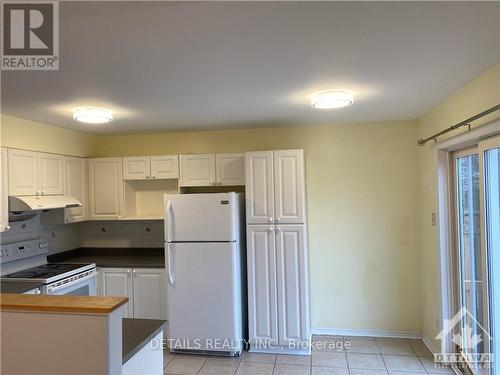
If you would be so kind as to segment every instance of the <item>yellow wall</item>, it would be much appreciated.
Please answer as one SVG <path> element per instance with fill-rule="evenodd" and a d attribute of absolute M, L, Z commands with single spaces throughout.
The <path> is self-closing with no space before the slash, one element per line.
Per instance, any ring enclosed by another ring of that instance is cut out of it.
<path fill-rule="evenodd" d="M 4 146 L 83 156 L 109 156 L 182 153 L 227 152 L 288 148 L 301 148 L 305 149 L 308 205 L 312 311 L 312 325 L 316 328 L 378 330 L 422 332 L 431 339 L 439 332 L 440 320 L 439 265 L 437 230 L 431 224 L 431 214 L 436 211 L 436 154 L 431 146 L 417 147 L 415 141 L 460 121 L 500 102 L 500 62 L 453 94 L 418 121 L 283 128 L 250 129 L 111 136 L 95 136 L 2 115 L 0 144 Z"/>
<path fill-rule="evenodd" d="M 430 142 L 427 146 L 419 148 L 418 155 L 420 173 L 420 184 L 419 200 L 421 204 L 419 208 L 422 261 L 422 324 L 423 334 L 431 340 L 440 332 L 441 319 L 440 306 L 440 285 L 438 235 L 437 228 L 431 225 L 431 214 L 437 212 L 436 152 Z M 418 138 L 424 138 L 500 103 L 500 62 L 451 95 L 427 114 L 418 120 Z M 473 124 L 476 126 L 499 117 L 498 114 L 494 114 Z M 459 133 L 456 131 L 449 133 L 448 137 Z M 434 341 L 435 346 L 439 347 L 439 343 Z M 447 139 L 446 135 L 439 140 Z"/>
<path fill-rule="evenodd" d="M 97 137 L 93 135 L 69 130 L 32 121 L 21 119 L 6 115 L 0 114 L 0 145 L 7 147 L 24 149 L 43 152 L 48 152 L 78 156 L 90 156 L 95 153 L 96 141 Z"/>
<path fill-rule="evenodd" d="M 98 137 L 97 156 L 143 155 L 147 154 L 237 152 L 272 149 L 301 148 L 305 149 L 308 208 L 312 313 L 312 326 L 319 328 L 387 330 L 420 332 L 420 259 L 417 243 L 417 188 L 416 121 L 303 127 L 230 130 L 113 136 Z"/>

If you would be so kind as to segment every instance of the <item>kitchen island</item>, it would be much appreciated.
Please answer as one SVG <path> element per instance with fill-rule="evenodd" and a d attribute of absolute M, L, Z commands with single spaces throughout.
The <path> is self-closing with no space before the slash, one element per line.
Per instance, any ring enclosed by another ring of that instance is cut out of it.
<path fill-rule="evenodd" d="M 128 299 L 123 297 L 50 296 L 45 295 L 0 294 L 2 358 L 0 372 L 5 373 L 98 374 L 163 374 L 163 350 L 162 345 L 163 331 L 166 321 L 160 320 L 130 319 L 122 319 L 124 306 Z M 29 353 L 30 360 L 26 362 L 26 353 Z"/>

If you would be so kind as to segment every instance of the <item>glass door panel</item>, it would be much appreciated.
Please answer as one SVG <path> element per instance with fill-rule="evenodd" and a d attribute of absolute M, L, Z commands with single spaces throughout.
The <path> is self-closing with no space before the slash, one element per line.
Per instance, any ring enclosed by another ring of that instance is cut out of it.
<path fill-rule="evenodd" d="M 460 346 L 462 351 L 467 358 L 484 352 L 484 336 L 482 328 L 484 324 L 484 313 L 483 304 L 485 296 L 481 242 L 480 190 L 480 177 L 479 158 L 478 154 L 456 157 L 457 222 L 458 252 L 460 284 L 460 308 L 465 308 L 467 312 L 463 317 L 460 335 L 455 338 L 455 343 Z"/>

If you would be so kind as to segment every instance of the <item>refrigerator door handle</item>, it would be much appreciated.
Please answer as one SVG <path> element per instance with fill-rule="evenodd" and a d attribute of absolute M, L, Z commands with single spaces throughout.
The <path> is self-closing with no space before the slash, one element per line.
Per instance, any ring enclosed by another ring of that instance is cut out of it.
<path fill-rule="evenodd" d="M 171 201 L 172 200 L 168 200 L 166 207 L 165 229 L 166 241 L 172 241 L 173 239 L 172 227 L 173 227 L 172 203 Z"/>
<path fill-rule="evenodd" d="M 167 266 L 168 278 L 169 284 L 173 286 L 174 282 L 174 278 L 173 276 L 171 264 L 172 264 L 171 259 L 171 248 L 170 248 L 172 244 L 170 243 L 168 243 L 166 244 L 167 248 Z"/>

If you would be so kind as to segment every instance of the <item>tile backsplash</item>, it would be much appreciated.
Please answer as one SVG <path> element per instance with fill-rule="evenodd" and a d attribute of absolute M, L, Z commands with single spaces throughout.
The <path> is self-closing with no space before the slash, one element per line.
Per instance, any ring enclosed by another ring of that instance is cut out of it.
<path fill-rule="evenodd" d="M 0 234 L 0 242 L 4 244 L 40 238 L 45 239 L 49 245 L 49 255 L 81 247 L 125 247 L 129 248 L 150 247 L 162 248 L 164 238 L 163 221 L 98 221 L 69 224 L 41 224 L 38 215 L 30 220 L 10 223 L 11 230 Z"/>
<path fill-rule="evenodd" d="M 163 221 L 158 220 L 156 221 L 102 221 L 84 222 L 80 224 L 80 229 L 81 247 L 163 247 L 164 236 Z"/>

